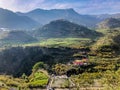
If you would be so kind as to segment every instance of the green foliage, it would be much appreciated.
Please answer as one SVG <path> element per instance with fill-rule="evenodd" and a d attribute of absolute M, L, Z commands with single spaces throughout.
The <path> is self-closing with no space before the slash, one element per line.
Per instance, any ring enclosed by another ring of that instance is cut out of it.
<path fill-rule="evenodd" d="M 98 27 L 103 29 L 107 29 L 116 28 L 120 27 L 120 20 L 115 18 L 109 18 L 105 20 L 98 24 Z"/>
<path fill-rule="evenodd" d="M 68 67 L 64 64 L 57 64 L 53 67 L 53 71 L 58 75 L 66 74 L 66 73 L 68 69 Z"/>
<path fill-rule="evenodd" d="M 37 62 L 33 67 L 32 71 L 36 71 L 40 69 L 45 69 L 45 64 L 42 62 Z"/>
<path fill-rule="evenodd" d="M 77 85 L 75 86 L 79 88 L 84 87 L 92 87 L 90 86 L 95 87 L 104 87 L 104 90 L 119 90 L 120 86 L 119 87 L 120 81 L 119 77 L 120 78 L 119 72 L 120 70 L 117 71 L 116 72 L 114 71 L 109 71 L 103 72 L 89 73 L 84 73 L 79 75 L 73 76 L 71 77 L 72 81 Z"/>
<path fill-rule="evenodd" d="M 0 75 L 0 84 L 2 82 L 4 85 L 4 87 L 9 88 L 14 87 L 12 88 L 17 88 L 18 87 L 22 89 L 22 90 L 26 90 L 28 88 L 33 88 L 40 87 L 45 88 L 46 84 L 47 85 L 49 77 L 46 71 L 42 70 L 40 70 L 38 71 L 33 73 L 32 76 L 28 77 L 24 74 L 23 74 L 21 79 L 19 78 L 15 78 L 11 76 Z"/>
<path fill-rule="evenodd" d="M 43 79 L 48 79 L 48 76 L 44 73 L 40 71 L 37 71 L 36 74 L 35 72 L 33 76 L 31 80 L 30 78 L 30 81 L 42 80 Z"/>
<path fill-rule="evenodd" d="M 27 44 L 24 46 L 38 46 L 51 47 L 61 47 L 59 46 L 64 47 L 78 48 L 89 46 L 92 42 L 92 40 L 88 38 L 52 38 L 50 39 L 46 39 L 42 40 L 38 43 Z"/>
<path fill-rule="evenodd" d="M 100 34 L 100 33 L 97 32 L 93 30 L 91 30 L 88 28 L 81 25 L 76 24 L 72 22 L 70 22 L 66 20 L 57 20 L 50 22 L 51 23 L 45 25 L 41 28 L 40 28 L 35 32 L 35 36 L 37 36 L 39 38 L 71 38 L 69 37 L 78 38 L 95 38 L 101 35 Z"/>
<path fill-rule="evenodd" d="M 0 43 L 1 41 L 0 45 L 7 46 L 9 46 L 6 44 L 13 45 L 18 45 L 21 44 L 19 45 L 32 42 L 37 41 L 36 39 L 26 33 L 22 31 L 0 31 Z"/>
<path fill-rule="evenodd" d="M 120 49 L 119 45 L 120 47 L 120 41 L 119 43 L 120 37 L 120 32 L 118 30 L 114 30 L 112 31 L 111 31 L 105 35 L 105 36 L 100 38 L 92 47 L 91 49 L 92 51 L 96 51 L 98 56 L 107 57 L 114 57 L 119 54 L 117 54 L 118 52 L 119 48 Z"/>
<path fill-rule="evenodd" d="M 116 71 L 117 72 L 113 71 L 106 71 L 103 75 L 101 80 L 102 82 L 106 87 L 104 88 L 106 88 L 110 90 L 110 89 L 113 90 L 119 90 L 120 86 L 119 87 L 120 83 L 120 74 L 119 76 L 120 73 L 119 72 L 120 70 Z"/>
<path fill-rule="evenodd" d="M 47 86 L 48 80 L 46 79 L 42 80 L 37 80 L 29 83 L 29 87 L 32 88 L 40 87 L 38 88 L 42 87 L 40 88 L 45 88 L 46 84 Z"/>
<path fill-rule="evenodd" d="M 15 87 L 15 88 L 20 87 L 22 88 L 25 87 L 23 88 L 27 87 L 27 84 L 24 79 L 17 78 L 11 77 L 13 76 L 4 75 L 0 75 L 0 83 L 1 81 L 4 85 L 4 87 L 10 89 L 8 88 Z"/>
<path fill-rule="evenodd" d="M 40 71 L 38 70 L 37 72 L 33 73 L 31 77 L 30 78 L 29 86 L 30 88 L 41 87 L 45 87 L 46 86 L 48 82 L 48 77 L 49 79 L 48 75 L 45 75 L 47 74 L 43 72 L 45 71 Z"/>
<path fill-rule="evenodd" d="M 71 77 L 72 81 L 75 83 L 76 87 L 80 88 L 81 87 L 89 87 L 94 85 L 95 81 L 95 79 L 100 79 L 100 78 L 102 74 L 103 73 L 84 73 L 82 74 L 81 74 L 74 76 Z"/>

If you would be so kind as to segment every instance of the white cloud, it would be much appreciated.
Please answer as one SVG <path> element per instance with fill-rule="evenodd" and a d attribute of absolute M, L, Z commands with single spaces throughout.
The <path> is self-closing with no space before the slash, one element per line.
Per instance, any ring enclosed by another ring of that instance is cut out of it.
<path fill-rule="evenodd" d="M 0 0 L 0 7 L 7 9 L 15 10 L 13 9 L 15 9 L 14 4 L 15 0 L 8 0 L 10 1 L 4 0 Z"/>
<path fill-rule="evenodd" d="M 6 0 L 0 0 L 0 7 L 3 8 L 15 11 L 26 11 L 30 10 L 34 8 L 37 8 L 35 7 L 39 5 L 38 4 L 40 5 L 41 4 L 46 0 L 33 0 L 35 1 L 31 0 L 8 0 L 10 1 Z"/>
<path fill-rule="evenodd" d="M 114 13 L 120 11 L 120 1 L 118 0 L 88 0 L 84 1 L 80 0 L 75 0 L 74 3 L 73 0 L 66 0 L 63 3 L 63 0 L 8 0 L 10 1 L 6 0 L 0 0 L 0 7 L 8 9 L 15 11 L 21 11 L 23 12 L 32 10 L 36 8 L 51 9 L 60 9 L 69 8 L 73 8 L 79 12 L 80 13 L 84 14 L 91 13 L 91 14 L 94 13 L 92 14 L 99 13 L 105 13 L 105 12 L 107 13 L 112 12 Z M 73 2 L 69 2 L 71 1 L 72 1 Z"/>

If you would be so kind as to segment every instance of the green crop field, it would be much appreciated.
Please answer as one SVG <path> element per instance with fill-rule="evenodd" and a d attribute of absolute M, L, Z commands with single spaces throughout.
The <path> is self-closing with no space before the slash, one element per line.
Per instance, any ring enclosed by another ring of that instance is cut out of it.
<path fill-rule="evenodd" d="M 42 40 L 38 43 L 34 43 L 24 45 L 26 46 L 40 46 L 53 47 L 57 47 L 61 46 L 66 47 L 80 47 L 89 45 L 92 41 L 91 39 L 85 38 L 52 38 L 50 39 Z"/>

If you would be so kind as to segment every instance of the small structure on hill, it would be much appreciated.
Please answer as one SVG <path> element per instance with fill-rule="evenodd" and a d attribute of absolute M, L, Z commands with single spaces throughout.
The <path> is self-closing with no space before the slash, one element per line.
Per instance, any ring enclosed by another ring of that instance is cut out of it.
<path fill-rule="evenodd" d="M 78 66 L 87 65 L 88 63 L 88 56 L 85 52 L 85 54 L 81 53 L 77 54 L 74 56 L 74 59 L 73 64 Z"/>
<path fill-rule="evenodd" d="M 73 61 L 73 64 L 79 66 L 83 65 L 87 65 L 88 63 L 88 59 L 83 59 L 81 60 L 77 60 Z"/>

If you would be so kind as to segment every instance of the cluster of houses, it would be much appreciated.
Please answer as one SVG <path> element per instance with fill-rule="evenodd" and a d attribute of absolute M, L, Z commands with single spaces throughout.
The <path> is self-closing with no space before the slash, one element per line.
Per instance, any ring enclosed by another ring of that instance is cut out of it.
<path fill-rule="evenodd" d="M 74 56 L 74 60 L 73 63 L 72 61 L 73 65 L 78 66 L 87 65 L 89 60 L 88 57 L 87 53 L 82 52 L 82 54 L 81 52 L 78 56 Z"/>

